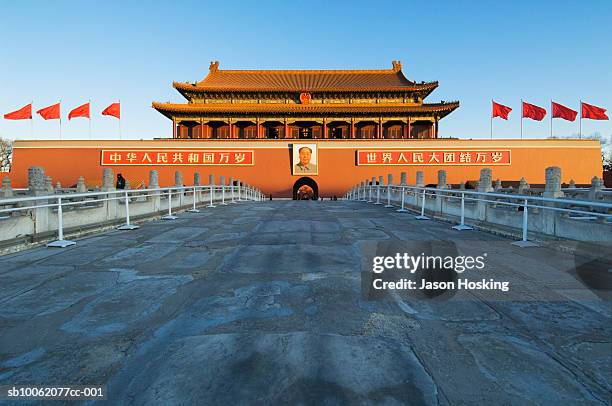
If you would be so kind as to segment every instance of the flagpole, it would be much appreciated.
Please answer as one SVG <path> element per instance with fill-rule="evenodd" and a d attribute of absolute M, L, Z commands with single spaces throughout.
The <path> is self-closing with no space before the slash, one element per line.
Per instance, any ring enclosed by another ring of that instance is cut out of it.
<path fill-rule="evenodd" d="M 31 123 L 31 139 L 33 139 L 33 119 L 34 115 L 32 113 L 31 115 L 30 121 Z M 33 110 L 33 100 L 32 98 L 31 105 L 31 110 Z"/>
<path fill-rule="evenodd" d="M 582 102 L 580 98 L 579 111 L 580 109 L 579 131 L 579 139 L 583 138 L 582 137 Z"/>
<path fill-rule="evenodd" d="M 490 122 L 490 135 L 491 141 L 493 138 L 493 114 L 491 111 Z M 493 99 L 491 99 L 491 106 L 493 106 Z"/>
<path fill-rule="evenodd" d="M 521 139 L 523 139 L 523 99 L 521 99 L 521 114 L 520 125 L 520 129 Z"/>
<path fill-rule="evenodd" d="M 553 111 L 552 98 L 550 101 L 550 137 L 553 138 Z"/>
<path fill-rule="evenodd" d="M 89 138 L 91 141 L 92 137 L 92 132 L 91 115 L 91 99 L 88 100 L 89 110 Z"/>
<path fill-rule="evenodd" d="M 119 123 L 118 122 L 119 128 L 119 137 L 120 141 L 122 139 L 121 126 L 121 113 L 118 121 Z M 119 106 L 121 106 L 121 103 L 119 98 L 118 103 L 119 101 Z"/>
<path fill-rule="evenodd" d="M 61 119 L 61 99 L 59 99 L 59 107 L 60 111 L 59 124 L 59 139 L 62 140 L 62 136 Z"/>

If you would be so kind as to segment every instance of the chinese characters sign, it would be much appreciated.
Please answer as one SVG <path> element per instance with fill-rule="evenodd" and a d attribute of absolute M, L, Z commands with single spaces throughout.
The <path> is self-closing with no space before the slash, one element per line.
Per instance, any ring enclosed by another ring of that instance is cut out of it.
<path fill-rule="evenodd" d="M 448 165 L 511 165 L 511 150 L 357 150 L 357 165 L 420 165 L 425 166 Z"/>
<path fill-rule="evenodd" d="M 254 164 L 254 152 L 251 150 L 149 150 L 103 150 L 101 156 L 101 165 L 130 165 L 134 166 L 151 165 L 182 166 L 232 165 L 237 166 L 249 166 Z"/>

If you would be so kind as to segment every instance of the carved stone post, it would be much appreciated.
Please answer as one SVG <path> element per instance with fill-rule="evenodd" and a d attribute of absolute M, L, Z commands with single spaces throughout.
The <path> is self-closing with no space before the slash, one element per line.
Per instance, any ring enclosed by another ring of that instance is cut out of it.
<path fill-rule="evenodd" d="M 87 188 L 85 182 L 85 180 L 83 176 L 80 176 L 77 181 L 76 189 L 76 193 L 85 193 L 87 192 Z"/>
<path fill-rule="evenodd" d="M 523 194 L 527 194 L 530 188 L 530 186 L 524 177 L 523 176 L 520 180 L 518 190 L 518 194 L 525 195 Z"/>
<path fill-rule="evenodd" d="M 416 174 L 416 185 L 417 187 L 421 187 L 425 186 L 424 178 L 424 174 L 423 171 L 417 171 Z"/>
<path fill-rule="evenodd" d="M 45 195 L 45 177 L 44 168 L 35 166 L 28 169 L 28 184 L 29 194 L 36 196 Z M 33 213 L 34 229 L 34 233 L 37 234 L 48 230 L 49 214 L 51 209 L 45 207 L 43 208 L 36 208 Z M 41 205 L 46 204 L 49 202 L 41 200 L 31 203 L 31 205 Z"/>
<path fill-rule="evenodd" d="M 2 179 L 2 186 L 0 190 L 0 198 L 8 198 L 13 197 L 13 193 L 11 185 L 10 178 L 7 176 Z"/>
<path fill-rule="evenodd" d="M 158 174 L 157 170 L 150 170 L 149 175 L 149 180 L 148 189 L 155 189 L 159 188 Z M 159 212 L 161 209 L 161 196 L 159 192 L 151 192 L 152 196 L 151 195 L 152 208 L 154 212 Z"/>
<path fill-rule="evenodd" d="M 492 186 L 492 170 L 489 168 L 482 168 L 480 172 L 480 177 L 477 188 L 477 191 L 483 193 L 493 192 L 494 190 Z M 482 221 L 486 221 L 486 217 L 487 203 L 479 201 L 477 203 L 476 215 L 477 219 Z M 478 196 L 479 199 L 483 199 L 483 196 Z"/>
<path fill-rule="evenodd" d="M 546 181 L 545 188 L 543 196 L 550 198 L 557 198 L 565 196 L 561 189 L 561 169 L 558 167 L 547 167 L 545 173 Z"/>
<path fill-rule="evenodd" d="M 115 191 L 114 176 L 114 172 L 112 168 L 103 168 L 103 178 L 102 191 Z M 117 200 L 110 200 L 103 202 L 106 207 L 106 220 L 114 220 L 117 216 Z M 110 194 L 106 197 L 112 198 L 119 196 L 115 194 Z"/>
<path fill-rule="evenodd" d="M 400 185 L 407 185 L 407 173 L 405 172 L 401 172 L 400 175 Z"/>
<path fill-rule="evenodd" d="M 598 200 L 601 195 L 603 184 L 603 180 L 601 179 L 596 176 L 592 178 L 591 183 L 591 187 L 589 188 L 588 197 L 589 200 Z"/>

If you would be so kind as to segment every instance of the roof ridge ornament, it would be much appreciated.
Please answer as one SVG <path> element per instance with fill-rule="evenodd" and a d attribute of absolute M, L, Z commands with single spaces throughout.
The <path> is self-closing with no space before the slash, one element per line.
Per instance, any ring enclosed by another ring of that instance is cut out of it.
<path fill-rule="evenodd" d="M 218 70 L 219 65 L 219 61 L 211 61 L 209 69 L 209 73 L 212 74 L 217 72 Z"/>
<path fill-rule="evenodd" d="M 400 61 L 398 60 L 393 60 L 392 63 L 393 71 L 396 72 L 400 72 L 402 69 L 402 65 Z"/>

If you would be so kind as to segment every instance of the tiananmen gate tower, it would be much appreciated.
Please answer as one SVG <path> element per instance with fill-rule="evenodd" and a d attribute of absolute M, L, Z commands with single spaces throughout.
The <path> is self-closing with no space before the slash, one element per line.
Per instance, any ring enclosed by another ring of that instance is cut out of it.
<path fill-rule="evenodd" d="M 414 183 L 416 170 L 423 171 L 425 184 L 436 184 L 438 170 L 446 170 L 448 184 L 477 180 L 481 168 L 492 167 L 494 179 L 518 182 L 522 176 L 531 184 L 543 184 L 545 167 L 557 166 L 562 169 L 563 182 L 589 183 L 593 176 L 602 177 L 600 146 L 597 140 L 557 139 L 461 139 L 440 137 L 439 122 L 459 107 L 459 101 L 426 103 L 425 99 L 437 88 L 438 82 L 417 82 L 406 79 L 400 61 L 393 61 L 391 69 L 365 70 L 223 70 L 215 60 L 204 79 L 195 83 L 174 82 L 173 87 L 186 99 L 186 103 L 152 103 L 152 107 L 172 122 L 172 138 L 145 140 L 103 140 L 15 141 L 11 179 L 16 187 L 27 186 L 27 170 L 31 165 L 43 166 L 47 174 L 64 185 L 73 185 L 79 176 L 84 176 L 88 184 L 101 183 L 102 169 L 108 167 L 127 178 L 132 186 L 147 183 L 149 170 L 158 169 L 160 186 L 174 185 L 175 170 L 183 173 L 186 184 L 190 184 L 194 172 L 199 171 L 205 180 L 211 175 L 230 177 L 252 185 L 275 197 L 341 196 L 356 183 L 391 173 L 398 184 L 401 172 L 408 172 L 408 183 Z"/>

